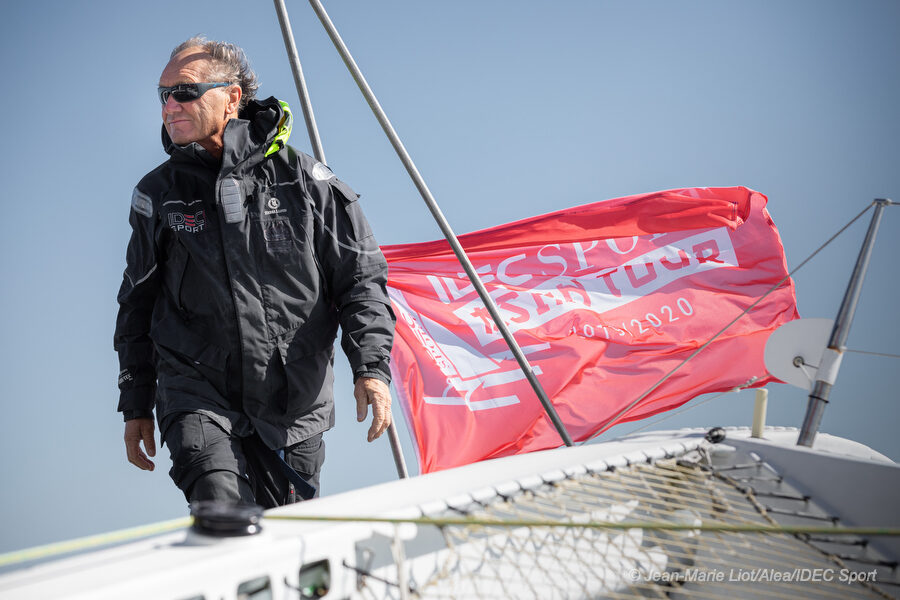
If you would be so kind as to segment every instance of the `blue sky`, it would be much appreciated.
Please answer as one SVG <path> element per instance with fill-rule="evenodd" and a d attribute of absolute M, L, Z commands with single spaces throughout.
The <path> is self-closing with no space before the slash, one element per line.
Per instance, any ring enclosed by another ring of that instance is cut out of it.
<path fill-rule="evenodd" d="M 766 195 L 793 267 L 876 197 L 900 198 L 900 38 L 900 4 L 892 1 L 697 2 L 515 1 L 398 2 L 327 2 L 327 8 L 457 234 L 592 201 L 675 187 L 745 185 Z M 0 476 L 0 552 L 185 515 L 185 500 L 167 477 L 167 452 L 158 453 L 156 473 L 140 472 L 125 461 L 116 385 L 117 363 L 111 340 L 128 234 L 127 216 L 132 187 L 165 157 L 159 142 L 160 110 L 154 89 L 171 48 L 194 33 L 243 45 L 262 81 L 261 96 L 275 95 L 300 109 L 272 3 L 212 1 L 134 3 L 35 1 L 5 5 L 0 38 L 7 92 L 1 97 L 6 142 L 0 146 L 6 226 L 0 240 L 0 403 Z M 358 193 L 381 244 L 434 240 L 441 235 L 307 3 L 287 3 L 329 164 Z M 897 359 L 851 354 L 846 357 L 821 430 L 863 442 L 896 460 L 900 457 Z M 900 355 L 896 256 L 900 256 L 900 207 L 887 209 L 848 347 Z M 396 477 L 388 443 L 365 444 L 366 426 L 355 423 L 349 370 L 341 357 L 336 364 L 338 427 L 326 436 L 328 451 L 322 482 L 326 496 Z M 836 313 L 868 221 L 868 215 L 795 276 L 801 316 L 831 318 Z M 750 425 L 754 393 L 729 394 L 658 426 Z M 783 385 L 771 385 L 768 423 L 799 427 L 806 407 L 806 392 Z M 310 152 L 299 118 L 292 144 Z M 408 462 L 415 462 L 403 422 L 399 424 Z"/>

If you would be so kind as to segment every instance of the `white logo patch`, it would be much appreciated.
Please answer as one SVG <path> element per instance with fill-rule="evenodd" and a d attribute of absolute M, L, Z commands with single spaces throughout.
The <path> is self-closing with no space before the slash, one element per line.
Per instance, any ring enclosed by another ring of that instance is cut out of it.
<path fill-rule="evenodd" d="M 265 207 L 269 210 L 264 210 L 264 215 L 276 215 L 281 214 L 287 212 L 287 209 L 279 208 L 281 204 L 277 197 L 270 197 L 265 203 Z"/>
<path fill-rule="evenodd" d="M 312 169 L 312 174 L 313 178 L 319 181 L 326 181 L 334 177 L 334 175 L 330 168 L 318 161 Z"/>

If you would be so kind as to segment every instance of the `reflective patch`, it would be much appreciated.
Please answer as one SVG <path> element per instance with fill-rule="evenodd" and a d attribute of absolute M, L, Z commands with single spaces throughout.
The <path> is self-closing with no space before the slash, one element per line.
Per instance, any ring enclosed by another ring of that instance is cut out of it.
<path fill-rule="evenodd" d="M 133 191 L 131 206 L 135 212 L 149 218 L 152 217 L 153 211 L 152 201 L 147 195 L 139 191 L 139 190 L 136 186 Z"/>
<path fill-rule="evenodd" d="M 170 200 L 163 202 L 161 206 L 166 206 L 172 204 L 179 204 L 187 206 L 191 206 L 198 203 L 200 203 L 203 201 L 201 199 L 197 199 L 189 202 L 186 202 L 182 200 Z"/>
<path fill-rule="evenodd" d="M 221 202 L 225 215 L 225 219 L 227 223 L 239 223 L 244 220 L 243 209 L 243 202 L 239 182 L 235 179 L 231 178 L 223 181 L 221 187 Z"/>
<path fill-rule="evenodd" d="M 312 174 L 313 178 L 319 181 L 327 181 L 335 176 L 329 167 L 318 161 L 312 169 Z"/>
<path fill-rule="evenodd" d="M 118 381 L 118 385 L 120 386 L 124 383 L 128 382 L 133 381 L 133 377 L 128 369 L 120 370 Z"/>

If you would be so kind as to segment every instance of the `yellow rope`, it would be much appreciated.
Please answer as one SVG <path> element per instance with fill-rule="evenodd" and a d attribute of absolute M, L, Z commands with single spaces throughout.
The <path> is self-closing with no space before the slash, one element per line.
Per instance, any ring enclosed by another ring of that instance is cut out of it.
<path fill-rule="evenodd" d="M 339 522 L 360 522 L 396 524 L 409 523 L 442 527 L 446 526 L 517 527 L 555 527 L 620 530 L 638 529 L 665 531 L 693 531 L 774 534 L 818 534 L 876 536 L 900 536 L 900 528 L 872 527 L 787 526 L 717 524 L 683 524 L 667 522 L 580 522 L 538 519 L 429 518 L 397 518 L 354 516 L 280 515 L 265 515 L 264 520 Z M 125 542 L 189 527 L 192 522 L 191 516 L 102 534 L 0 554 L 0 567 L 92 549 L 102 546 Z"/>
<path fill-rule="evenodd" d="M 192 517 L 184 517 L 178 519 L 101 534 L 60 542 L 43 545 L 17 551 L 0 554 L 0 567 L 40 559 L 91 549 L 111 544 L 131 541 L 145 537 L 188 527 L 192 524 Z"/>

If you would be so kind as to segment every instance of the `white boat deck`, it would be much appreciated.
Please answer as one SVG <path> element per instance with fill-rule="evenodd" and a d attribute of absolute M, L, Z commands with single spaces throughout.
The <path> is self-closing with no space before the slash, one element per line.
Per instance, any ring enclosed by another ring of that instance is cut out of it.
<path fill-rule="evenodd" d="M 268 511 L 260 535 L 216 540 L 184 530 L 25 568 L 0 576 L 0 597 L 6 599 L 45 598 L 203 600 L 247 598 L 299 598 L 301 588 L 327 590 L 326 598 L 483 597 L 575 597 L 626 597 L 658 588 L 642 582 L 647 578 L 706 565 L 707 571 L 725 568 L 714 546 L 693 546 L 690 568 L 660 554 L 666 535 L 649 531 L 636 535 L 598 533 L 567 540 L 527 571 L 502 563 L 487 580 L 484 556 L 467 563 L 466 552 L 497 553 L 489 546 L 498 535 L 490 532 L 459 540 L 430 525 L 359 522 L 291 521 L 280 517 L 304 516 L 407 518 L 507 515 L 520 499 L 537 519 L 608 520 L 622 510 L 621 518 L 640 521 L 687 513 L 684 509 L 652 512 L 660 501 L 657 493 L 634 492 L 634 501 L 606 498 L 616 485 L 609 473 L 630 474 L 630 469 L 684 463 L 711 480 L 730 482 L 734 496 L 720 501 L 729 506 L 741 501 L 743 486 L 755 493 L 768 518 L 781 525 L 870 526 L 899 528 L 900 466 L 863 445 L 820 433 L 812 450 L 795 446 L 797 429 L 767 428 L 764 439 L 751 439 L 749 429 L 728 429 L 725 441 L 714 446 L 705 440 L 706 430 L 685 430 L 639 434 L 609 442 L 520 455 L 384 484 Z M 892 597 L 900 589 L 896 586 L 900 541 L 897 537 L 827 539 L 817 542 L 787 536 L 789 543 L 799 545 L 823 568 L 869 574 L 862 585 L 843 583 L 842 597 Z M 701 584 L 704 591 L 747 597 L 767 590 L 739 581 Z M 520 563 L 533 542 L 522 542 L 504 560 Z M 755 569 L 776 569 L 778 561 L 761 553 Z M 561 548 L 567 545 L 585 566 L 571 567 Z M 567 575 L 554 581 L 550 564 L 556 559 Z M 639 586 L 625 575 L 637 567 L 643 575 Z M 504 540 L 526 534 L 519 528 L 503 534 Z M 679 586 L 679 593 L 687 594 L 697 582 Z"/>

